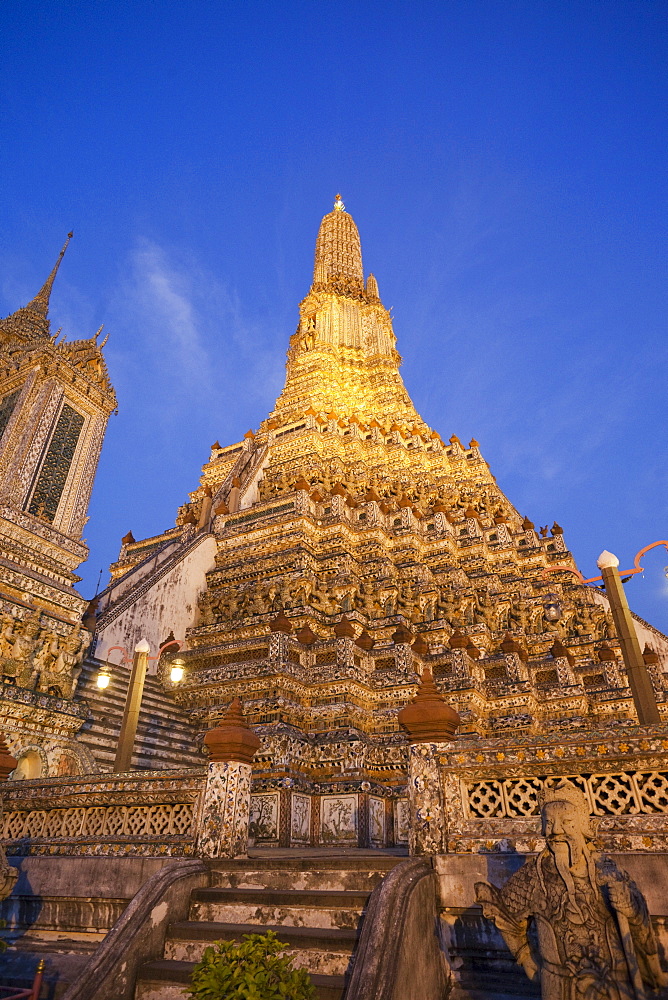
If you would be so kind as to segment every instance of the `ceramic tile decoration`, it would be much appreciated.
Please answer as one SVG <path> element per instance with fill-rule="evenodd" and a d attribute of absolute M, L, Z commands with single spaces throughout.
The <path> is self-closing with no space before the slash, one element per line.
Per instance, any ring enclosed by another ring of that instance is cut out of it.
<path fill-rule="evenodd" d="M 198 853 L 205 857 L 237 857 L 247 854 L 250 795 L 251 766 L 238 762 L 229 761 L 225 762 L 209 762 L 207 780 L 197 847 Z"/>
<path fill-rule="evenodd" d="M 291 841 L 294 843 L 304 844 L 309 843 L 310 837 L 311 811 L 311 797 L 297 793 L 293 793 L 292 800 L 291 835 Z"/>
<path fill-rule="evenodd" d="M 369 799 L 369 838 L 372 847 L 385 847 L 385 800 L 371 796 Z"/>
<path fill-rule="evenodd" d="M 265 794 L 252 795 L 250 802 L 250 815 L 249 832 L 250 836 L 255 838 L 256 842 L 265 841 L 278 841 L 279 829 L 279 792 Z"/>
<path fill-rule="evenodd" d="M 357 796 L 352 795 L 330 796 L 323 796 L 321 802 L 321 839 L 324 844 L 341 844 L 348 843 L 352 844 L 357 842 L 358 807 Z"/>

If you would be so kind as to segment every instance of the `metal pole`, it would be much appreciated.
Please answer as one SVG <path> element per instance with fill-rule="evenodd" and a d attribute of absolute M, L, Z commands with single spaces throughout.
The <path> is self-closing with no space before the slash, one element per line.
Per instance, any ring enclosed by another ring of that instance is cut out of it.
<path fill-rule="evenodd" d="M 116 756 L 113 769 L 115 773 L 129 771 L 131 767 L 131 760 L 138 722 L 150 647 L 146 640 L 142 639 L 135 647 L 132 669 L 120 732 Z"/>
<path fill-rule="evenodd" d="M 638 718 L 641 725 L 656 725 L 662 723 L 656 700 L 654 688 L 642 654 L 624 589 L 618 569 L 619 561 L 612 553 L 605 551 L 599 557 L 597 564 L 601 571 L 619 641 Z"/>

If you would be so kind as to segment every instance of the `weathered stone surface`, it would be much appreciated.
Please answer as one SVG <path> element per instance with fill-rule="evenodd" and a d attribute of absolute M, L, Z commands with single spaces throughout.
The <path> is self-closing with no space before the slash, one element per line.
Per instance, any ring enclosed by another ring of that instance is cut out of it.
<path fill-rule="evenodd" d="M 201 856 L 210 858 L 223 857 L 238 857 L 247 853 L 250 797 L 251 765 L 234 761 L 210 761 L 209 765 L 197 841 L 197 851 Z"/>
<path fill-rule="evenodd" d="M 392 871 L 373 893 L 367 912 L 354 967 L 346 995 L 347 1000 L 439 1000 L 443 997 L 450 974 L 438 934 L 437 907 L 437 878 L 430 864 L 421 858 L 401 863 Z"/>
<path fill-rule="evenodd" d="M 136 973 L 140 964 L 161 951 L 168 923 L 186 913 L 191 890 L 206 883 L 208 876 L 207 868 L 202 862 L 194 860 L 181 860 L 171 862 L 155 873 L 142 885 L 91 960 L 65 993 L 62 1000 L 130 1000 L 134 995 Z"/>

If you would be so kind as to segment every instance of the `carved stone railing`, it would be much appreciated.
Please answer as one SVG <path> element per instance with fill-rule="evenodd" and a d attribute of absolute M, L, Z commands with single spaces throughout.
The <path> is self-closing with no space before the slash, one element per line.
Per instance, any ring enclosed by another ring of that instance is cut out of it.
<path fill-rule="evenodd" d="M 446 743 L 424 743 L 411 746 L 409 787 L 411 853 L 428 853 L 509 851 L 532 852 L 545 846 L 540 833 L 539 798 L 544 787 L 566 777 L 583 790 L 598 829 L 599 846 L 606 850 L 668 851 L 668 727 L 636 728 L 625 730 L 590 731 L 585 734 L 561 734 L 543 737 L 529 736 L 492 740 L 461 739 Z"/>
<path fill-rule="evenodd" d="M 2 841 L 8 855 L 41 854 L 135 856 L 193 856 L 206 778 L 205 767 L 180 771 L 152 771 L 106 776 L 91 776 L 10 782 L 3 785 Z"/>

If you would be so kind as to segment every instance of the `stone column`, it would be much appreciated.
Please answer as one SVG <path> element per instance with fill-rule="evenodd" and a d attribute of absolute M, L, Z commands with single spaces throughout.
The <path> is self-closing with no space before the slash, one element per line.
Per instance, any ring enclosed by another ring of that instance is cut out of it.
<path fill-rule="evenodd" d="M 414 700 L 399 712 L 398 718 L 401 726 L 408 734 L 410 744 L 408 789 L 410 817 L 409 854 L 414 855 L 444 853 L 446 826 L 445 805 L 438 767 L 438 754 L 448 748 L 447 744 L 453 740 L 460 721 L 458 713 L 446 703 L 436 687 L 430 670 L 426 667 L 423 672 L 420 687 Z"/>
<path fill-rule="evenodd" d="M 217 727 L 207 733 L 203 742 L 210 754 L 204 799 L 197 836 L 197 853 L 204 857 L 247 857 L 249 813 L 252 769 L 251 763 L 261 741 L 245 723 L 239 698 L 235 698 Z"/>

